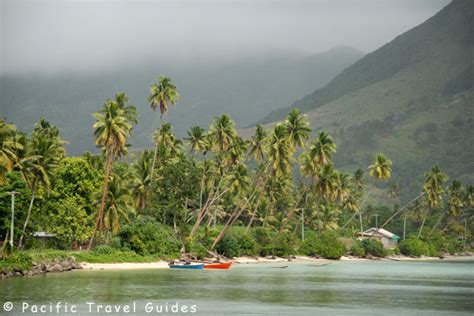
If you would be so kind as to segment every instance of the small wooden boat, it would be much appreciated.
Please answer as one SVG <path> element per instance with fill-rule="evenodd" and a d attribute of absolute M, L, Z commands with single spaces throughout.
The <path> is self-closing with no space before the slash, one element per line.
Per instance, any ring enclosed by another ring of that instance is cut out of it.
<path fill-rule="evenodd" d="M 228 269 L 231 267 L 232 263 L 233 262 L 220 262 L 216 263 L 206 263 L 204 266 L 205 269 Z"/>
<path fill-rule="evenodd" d="M 173 269 L 199 269 L 199 270 L 204 268 L 204 264 L 202 263 L 172 263 L 174 264 L 169 264 L 169 267 Z"/>

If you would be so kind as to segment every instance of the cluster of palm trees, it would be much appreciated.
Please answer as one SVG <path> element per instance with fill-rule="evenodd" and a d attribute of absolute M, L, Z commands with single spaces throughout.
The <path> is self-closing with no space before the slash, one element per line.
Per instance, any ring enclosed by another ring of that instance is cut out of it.
<path fill-rule="evenodd" d="M 153 133 L 154 151 L 145 150 L 132 153 L 132 161 L 115 165 L 115 161 L 128 154 L 134 124 L 138 124 L 138 113 L 125 93 L 117 93 L 114 99 L 106 100 L 103 106 L 94 116 L 97 122 L 93 125 L 96 145 L 104 150 L 101 156 L 86 154 L 85 158 L 94 168 L 104 168 L 104 183 L 95 220 L 95 227 L 89 243 L 89 249 L 97 242 L 97 233 L 105 233 L 107 241 L 110 234 L 119 233 L 122 224 L 130 221 L 132 217 L 156 212 L 157 196 L 165 176 L 164 168 L 186 162 L 200 177 L 194 184 L 195 190 L 174 190 L 173 198 L 183 193 L 172 207 L 174 231 L 191 242 L 201 226 L 221 227 L 210 248 L 214 248 L 234 224 L 245 225 L 247 230 L 256 226 L 262 226 L 275 231 L 274 240 L 284 233 L 295 235 L 300 227 L 303 240 L 305 227 L 316 231 L 337 230 L 347 228 L 363 230 L 362 210 L 377 182 L 389 180 L 392 172 L 392 162 L 382 154 L 376 155 L 374 162 L 367 169 L 374 180 L 368 191 L 364 178 L 364 171 L 360 169 L 351 174 L 338 170 L 332 161 L 337 147 L 330 135 L 323 131 L 313 134 L 307 117 L 297 109 L 292 110 L 285 121 L 277 124 L 271 130 L 257 125 L 254 135 L 246 140 L 239 136 L 234 121 L 226 114 L 215 118 L 207 130 L 199 126 L 192 127 L 182 141 L 174 133 L 171 125 L 163 120 L 171 105 L 176 105 L 180 95 L 170 78 L 162 77 L 150 87 L 149 101 L 152 111 L 159 109 L 161 124 Z M 30 136 L 17 132 L 14 126 L 0 120 L 0 184 L 6 181 L 5 174 L 15 170 L 20 172 L 32 193 L 31 201 L 24 224 L 22 238 L 26 231 L 38 187 L 48 191 L 51 177 L 65 154 L 64 141 L 60 138 L 58 129 L 42 119 L 35 127 Z M 410 213 L 415 205 L 424 205 L 418 213 L 423 219 L 418 232 L 421 237 L 427 218 L 433 210 L 441 207 L 443 200 L 447 200 L 446 216 L 440 217 L 435 227 L 448 218 L 448 225 L 454 225 L 452 219 L 464 216 L 465 224 L 471 219 L 465 217 L 465 210 L 473 208 L 473 187 L 464 188 L 456 180 L 448 190 L 448 197 L 444 198 L 444 185 L 447 177 L 436 165 L 427 173 L 423 191 L 414 199 L 394 213 L 381 227 L 397 216 Z M 352 220 L 358 216 L 360 227 Z"/>
<path fill-rule="evenodd" d="M 0 137 L 1 141 L 0 160 L 0 184 L 4 184 L 6 180 L 6 174 L 13 171 L 19 172 L 31 193 L 30 201 L 24 222 L 21 236 L 19 240 L 19 245 L 21 248 L 33 209 L 36 193 L 40 189 L 48 193 L 50 188 L 51 180 L 54 175 L 55 170 L 59 167 L 62 159 L 65 155 L 64 145 L 67 143 L 59 136 L 59 129 L 42 118 L 35 126 L 30 136 L 16 130 L 15 126 L 0 120 Z"/>

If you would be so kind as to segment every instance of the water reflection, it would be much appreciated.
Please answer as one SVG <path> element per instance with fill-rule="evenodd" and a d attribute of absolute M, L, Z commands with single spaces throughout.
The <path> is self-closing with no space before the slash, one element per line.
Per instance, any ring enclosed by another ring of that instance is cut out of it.
<path fill-rule="evenodd" d="M 418 314 L 422 312 L 441 313 L 461 313 L 468 314 L 474 310 L 474 261 L 460 263 L 434 262 L 335 262 L 327 266 L 317 266 L 305 264 L 291 264 L 285 269 L 273 269 L 271 264 L 253 265 L 237 265 L 228 271 L 157 270 L 135 271 L 81 271 L 26 278 L 9 279 L 0 281 L 0 300 L 20 304 L 23 300 L 33 304 L 59 301 L 83 305 L 88 301 L 111 304 L 125 304 L 136 301 L 141 306 L 148 302 L 167 303 L 186 302 L 199 305 L 198 313 L 231 314 L 237 310 L 241 313 L 265 314 L 270 312 L 285 313 L 297 315 L 320 313 L 355 314 L 373 313 L 382 310 L 406 314 Z"/>

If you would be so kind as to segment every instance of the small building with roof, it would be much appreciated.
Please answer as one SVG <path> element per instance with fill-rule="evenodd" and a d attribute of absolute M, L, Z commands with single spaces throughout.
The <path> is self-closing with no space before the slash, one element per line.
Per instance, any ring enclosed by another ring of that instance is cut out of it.
<path fill-rule="evenodd" d="M 392 248 L 396 247 L 400 239 L 401 238 L 397 235 L 386 230 L 382 228 L 377 228 L 373 227 L 363 232 L 359 232 L 358 235 L 358 239 L 361 240 L 371 238 L 375 239 L 380 241 L 384 247 L 385 248 Z"/>

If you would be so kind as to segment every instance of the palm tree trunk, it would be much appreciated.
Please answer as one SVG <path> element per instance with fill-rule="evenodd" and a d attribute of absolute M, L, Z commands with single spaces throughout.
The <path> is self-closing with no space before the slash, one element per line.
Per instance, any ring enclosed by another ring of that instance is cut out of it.
<path fill-rule="evenodd" d="M 248 224 L 245 232 L 247 233 L 251 227 L 253 222 L 255 219 L 257 212 L 258 208 L 260 205 L 262 194 L 262 192 L 260 192 L 258 201 L 255 207 L 254 211 Z"/>
<path fill-rule="evenodd" d="M 105 202 L 107 194 L 108 188 L 108 184 L 111 166 L 113 156 L 112 153 L 108 153 L 106 164 L 106 170 L 104 184 L 104 190 L 100 206 L 98 212 L 98 214 L 95 227 L 93 233 L 93 235 L 90 240 L 87 250 L 90 250 L 94 241 L 96 237 L 98 229 L 99 230 L 101 230 L 102 226 L 102 221 L 103 213 L 105 206 Z"/>
<path fill-rule="evenodd" d="M 431 235 L 438 226 L 443 218 L 445 214 L 443 214 L 445 213 L 441 214 L 437 221 L 431 230 L 429 234 L 429 236 Z"/>
<path fill-rule="evenodd" d="M 173 226 L 175 234 L 177 234 L 177 230 L 176 217 L 176 210 L 174 210 L 173 213 Z"/>
<path fill-rule="evenodd" d="M 361 229 L 361 231 L 363 231 L 361 215 L 363 206 L 367 200 L 373 188 L 373 186 L 367 193 L 366 195 L 362 201 L 360 207 L 359 217 Z M 357 214 L 358 213 L 354 213 L 352 217 L 349 219 L 347 223 L 343 225 L 341 229 L 344 229 L 354 218 Z"/>
<path fill-rule="evenodd" d="M 291 210 L 287 217 L 282 224 L 282 225 L 273 239 L 273 241 L 275 241 L 283 231 L 288 222 L 290 221 L 294 214 L 298 209 L 296 208 Z M 304 190 L 301 195 L 298 197 L 297 202 L 298 203 L 299 201 L 303 196 L 306 192 Z"/>
<path fill-rule="evenodd" d="M 209 207 L 213 205 L 213 203 L 228 191 L 231 187 L 231 185 L 227 188 L 221 192 L 219 192 L 220 187 L 224 178 L 222 175 L 221 180 L 220 180 L 213 198 L 208 197 L 207 201 L 206 202 L 202 207 L 199 213 L 195 223 L 189 236 L 191 238 L 199 227 L 201 223 L 204 218 Z"/>
<path fill-rule="evenodd" d="M 425 216 L 423 216 L 422 224 L 421 225 L 418 235 L 417 239 L 420 239 L 425 223 L 427 215 L 426 213 Z"/>
<path fill-rule="evenodd" d="M 252 215 L 250 220 L 246 228 L 245 232 L 247 233 L 251 227 L 255 218 L 255 211 Z"/>
<path fill-rule="evenodd" d="M 380 229 L 385 227 L 391 220 L 397 216 L 410 205 L 417 200 L 422 197 L 425 193 L 423 192 L 411 200 L 402 207 L 396 212 L 379 227 L 375 230 L 369 238 L 370 238 L 376 234 L 379 230 Z"/>
<path fill-rule="evenodd" d="M 152 165 L 150 177 L 150 180 L 153 180 L 154 171 L 156 162 L 157 155 L 158 149 L 158 144 L 159 146 L 158 141 L 155 148 L 155 149 Z"/>
<path fill-rule="evenodd" d="M 247 197 L 245 203 L 241 206 L 240 210 L 233 213 L 218 236 L 214 241 L 210 249 L 211 250 L 215 247 L 220 240 L 224 237 L 227 231 L 235 222 L 240 216 L 245 208 L 246 206 L 250 205 L 251 202 L 256 196 L 257 191 L 253 191 L 247 200 Z"/>
<path fill-rule="evenodd" d="M 240 209 L 238 212 L 234 212 L 229 219 L 222 230 L 218 236 L 214 241 L 210 249 L 210 250 L 214 249 L 214 248 L 225 235 L 228 230 L 235 222 L 240 216 L 242 213 L 245 207 L 245 206 L 249 204 L 249 198 Z"/>
<path fill-rule="evenodd" d="M 26 219 L 25 220 L 21 236 L 20 235 L 19 244 L 18 246 L 21 250 L 22 246 L 23 240 L 26 230 L 31 214 L 35 198 L 35 182 L 33 182 L 31 190 L 32 190 L 32 195 L 29 206 Z"/>

